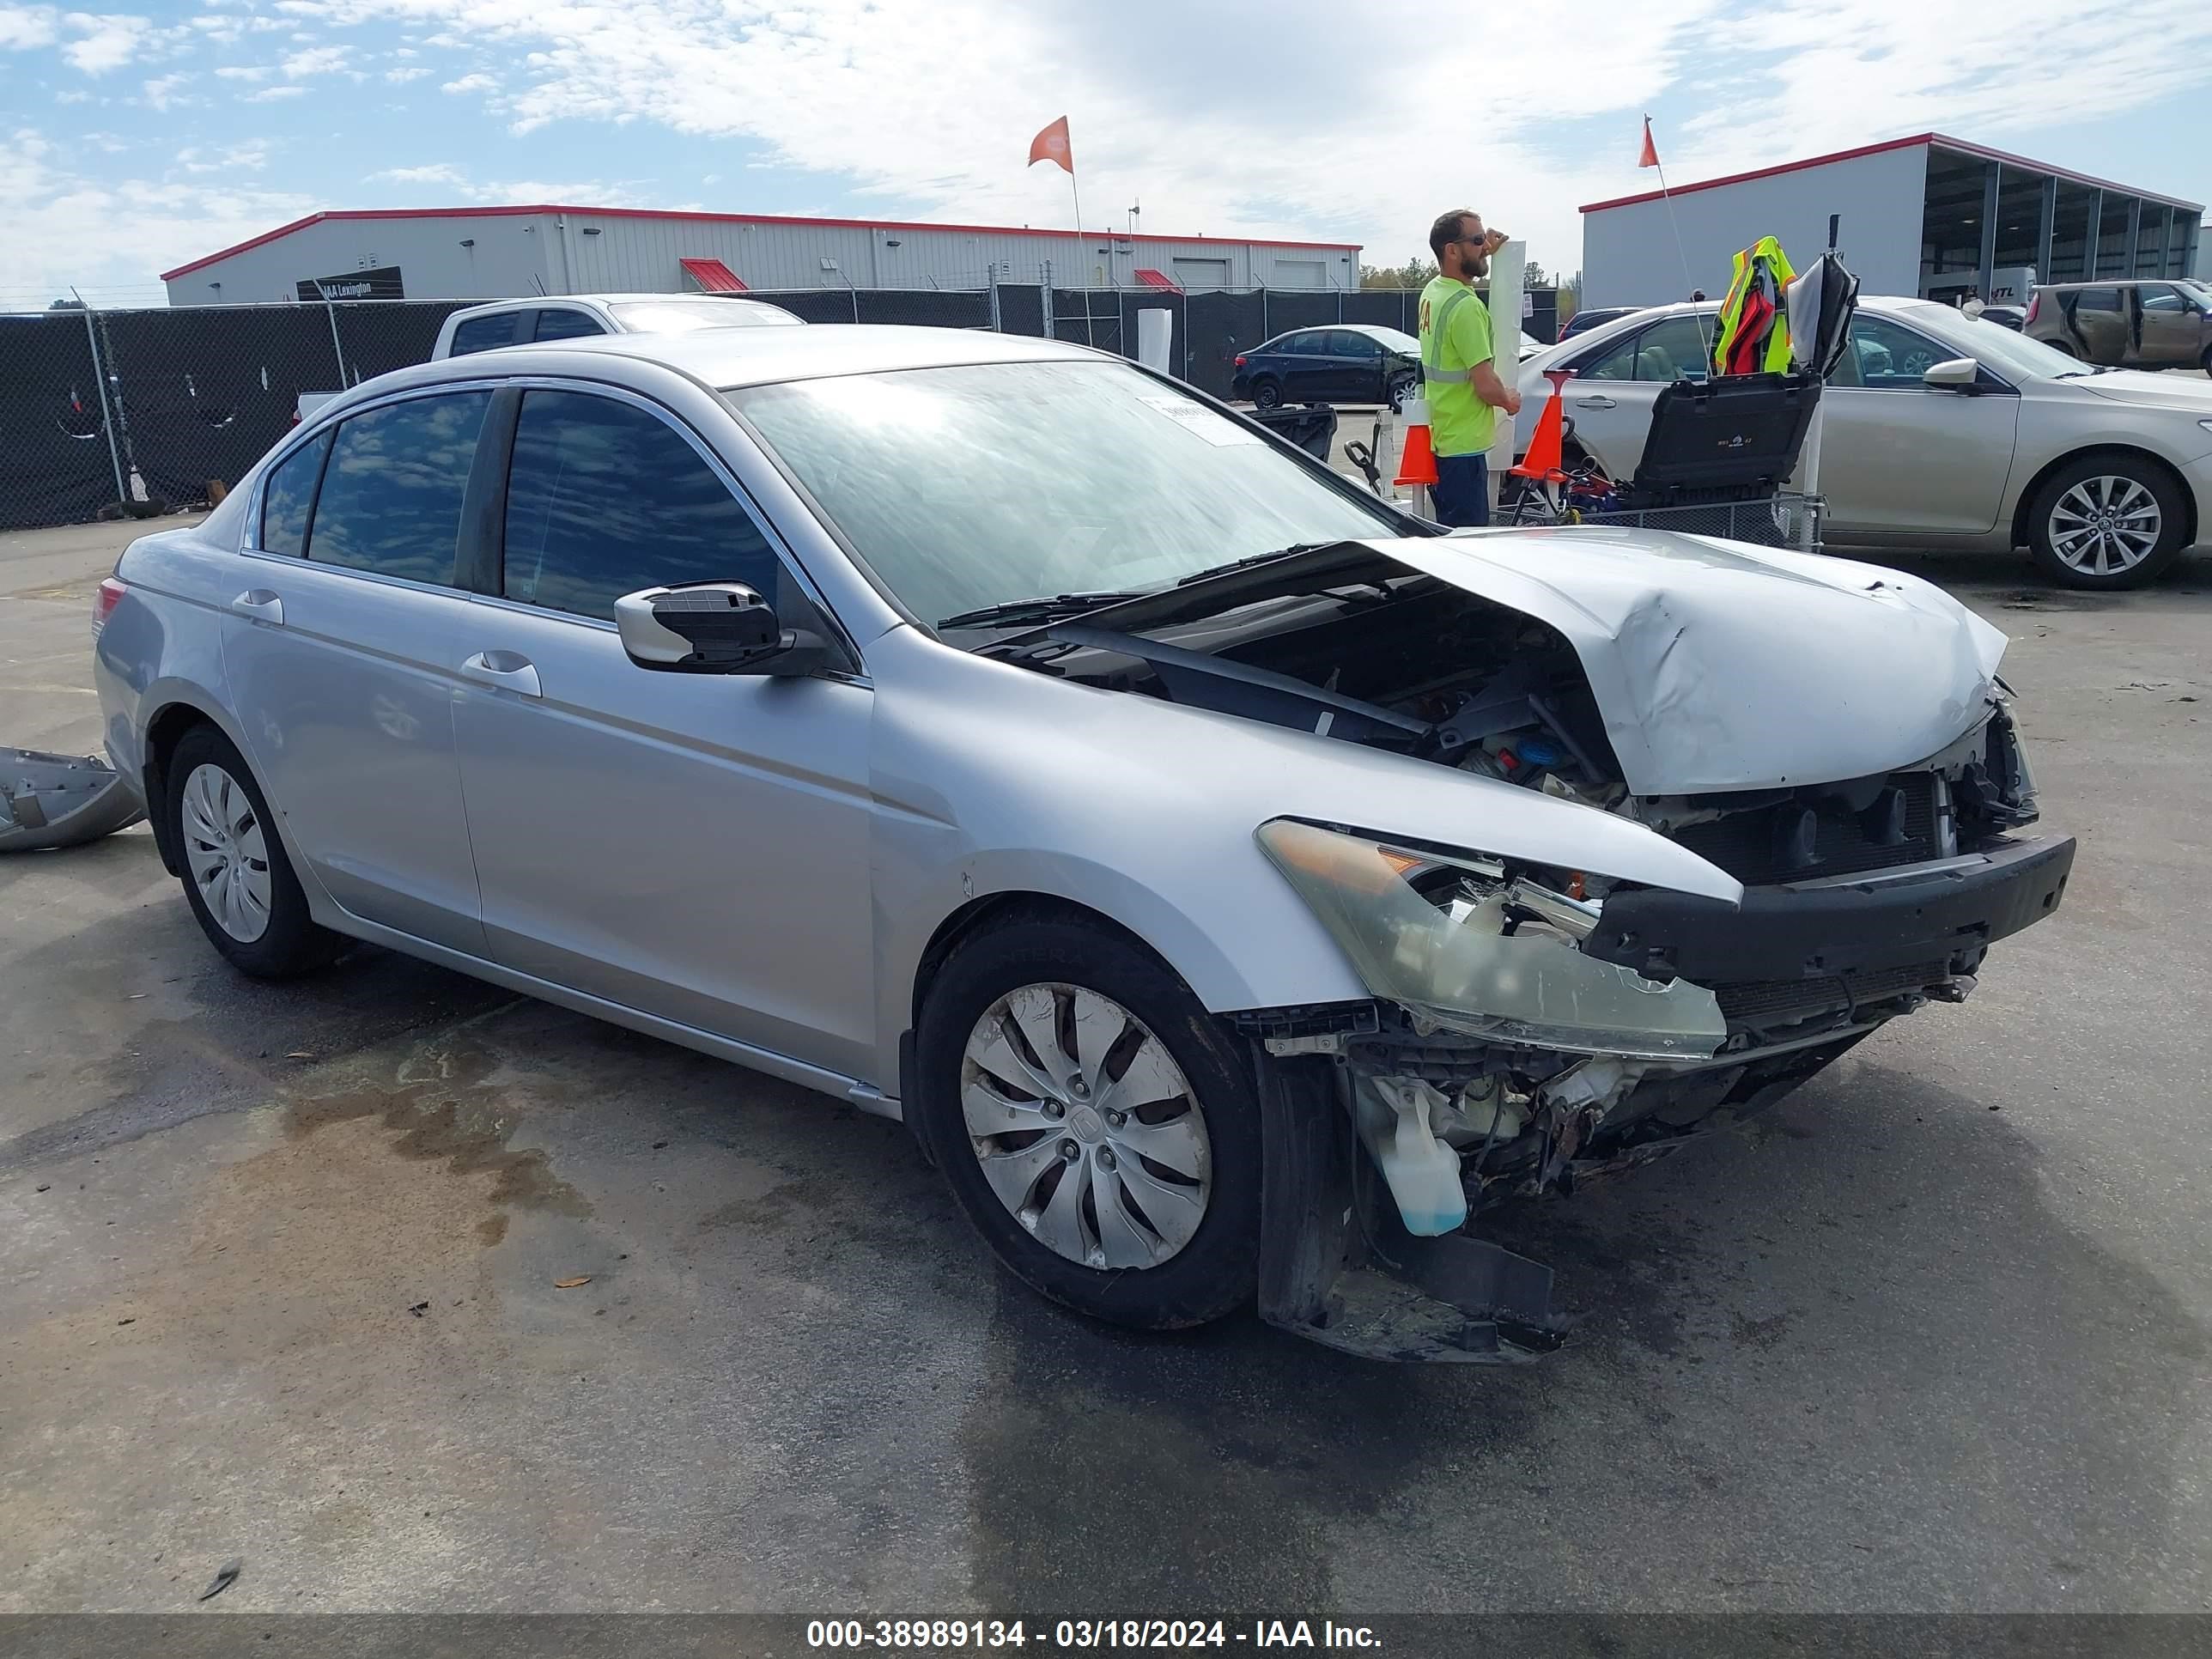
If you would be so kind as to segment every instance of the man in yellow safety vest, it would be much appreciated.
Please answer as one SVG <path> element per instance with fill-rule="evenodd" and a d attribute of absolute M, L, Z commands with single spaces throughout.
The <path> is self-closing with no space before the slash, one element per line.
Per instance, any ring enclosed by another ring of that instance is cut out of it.
<path fill-rule="evenodd" d="M 1487 275 L 1490 257 L 1507 241 L 1504 232 L 1486 230 L 1479 215 L 1465 208 L 1442 214 L 1432 225 L 1429 242 L 1440 270 L 1421 295 L 1419 327 L 1423 380 L 1438 481 L 1432 492 L 1436 520 L 1450 526 L 1485 526 L 1490 519 L 1486 458 L 1493 440 L 1496 410 L 1516 416 L 1522 402 L 1516 388 L 1500 379 L 1494 361 L 1492 322 L 1486 305 L 1470 283 Z"/>

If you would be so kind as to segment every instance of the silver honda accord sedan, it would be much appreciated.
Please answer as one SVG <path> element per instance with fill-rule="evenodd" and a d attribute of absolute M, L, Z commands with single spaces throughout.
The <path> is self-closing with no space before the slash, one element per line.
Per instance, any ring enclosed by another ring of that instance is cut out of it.
<path fill-rule="evenodd" d="M 349 391 L 283 441 L 203 524 L 134 542 L 97 602 L 96 676 L 111 758 L 143 790 L 161 856 L 215 948 L 248 975 L 321 970 L 353 939 L 397 949 L 902 1117 L 1006 1267 L 1069 1308 L 1140 1328 L 1191 1326 L 1241 1308 L 1349 1352 L 1395 1358 L 1521 1358 L 1559 1340 L 1547 1269 L 1477 1234 L 1480 1212 L 1642 1161 L 1789 1091 L 1894 1017 L 1969 993 L 1993 945 L 2052 911 L 2074 843 L 2020 836 L 2036 805 L 1998 667 L 2003 637 L 1927 583 L 1884 569 L 1659 533 L 1595 528 L 1446 534 L 1370 498 L 1233 411 L 1127 362 L 1057 343 L 967 331 L 843 327 L 619 337 L 515 348 L 401 370 Z"/>

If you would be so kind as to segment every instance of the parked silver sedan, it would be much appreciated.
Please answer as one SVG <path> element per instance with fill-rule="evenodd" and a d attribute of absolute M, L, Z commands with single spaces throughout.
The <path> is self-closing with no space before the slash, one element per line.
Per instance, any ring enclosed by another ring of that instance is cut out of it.
<path fill-rule="evenodd" d="M 1933 302 L 1871 296 L 1862 301 L 1841 364 L 1826 387 L 1818 489 L 1827 499 L 1823 535 L 1838 544 L 2028 549 L 2045 572 L 2071 586 L 2124 588 L 2154 580 L 2212 526 L 2212 384 L 2180 377 L 2091 368 L 2030 337 Z M 1565 396 L 1576 442 L 1616 478 L 1633 474 L 1659 390 L 1678 378 L 1703 379 L 1715 308 L 1683 304 L 1640 312 L 1552 349 L 1523 365 L 1519 438 L 1525 446 L 1550 390 L 1543 370 L 1571 369 Z"/>
<path fill-rule="evenodd" d="M 1131 364 L 1057 343 L 967 331 L 846 327 L 733 330 L 522 346 L 404 369 L 350 391 L 280 446 L 203 524 L 135 542 L 100 592 L 95 670 L 111 757 L 149 802 L 158 848 L 215 949 L 253 975 L 304 973 L 365 939 L 770 1073 L 906 1122 L 1008 1267 L 1069 1307 L 1144 1328 L 1191 1325 L 1245 1305 L 1324 1343 L 1381 1357 L 1500 1359 L 1556 1341 L 1547 1270 L 1467 1232 L 1468 1217 L 1504 1194 L 1556 1191 L 1784 1094 L 1893 1017 L 1968 994 L 1993 944 L 2051 913 L 2074 844 L 2011 834 L 2035 817 L 2033 786 L 1995 675 L 2004 638 L 1925 582 L 1847 563 L 1664 535 L 1600 530 L 1442 534 L 1359 491 L 1253 422 Z"/>

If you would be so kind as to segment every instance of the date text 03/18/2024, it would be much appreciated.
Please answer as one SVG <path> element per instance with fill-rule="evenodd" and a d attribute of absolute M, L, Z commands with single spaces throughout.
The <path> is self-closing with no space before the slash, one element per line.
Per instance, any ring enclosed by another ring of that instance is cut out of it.
<path fill-rule="evenodd" d="M 1146 1619 L 1029 1620 L 918 1619 L 890 1620 L 810 1620 L 805 1636 L 810 1648 L 908 1650 L 1045 1648 L 1068 1650 L 1217 1648 L 1226 1647 L 1379 1649 L 1380 1639 L 1366 1626 L 1294 1620 L 1255 1620 L 1248 1629 L 1230 1626 L 1225 1620 Z"/>

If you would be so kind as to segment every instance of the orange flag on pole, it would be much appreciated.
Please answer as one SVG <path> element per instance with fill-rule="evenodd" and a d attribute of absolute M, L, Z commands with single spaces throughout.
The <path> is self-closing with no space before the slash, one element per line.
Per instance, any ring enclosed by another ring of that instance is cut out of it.
<path fill-rule="evenodd" d="M 1638 164 L 1638 168 L 1656 167 L 1660 165 L 1651 130 L 1650 119 L 1648 116 L 1644 118 L 1643 141 Z"/>
<path fill-rule="evenodd" d="M 1033 165 L 1041 161 L 1049 161 L 1060 166 L 1073 176 L 1073 169 L 1068 121 L 1065 115 L 1042 129 L 1033 140 L 1029 153 L 1028 165 Z"/>

